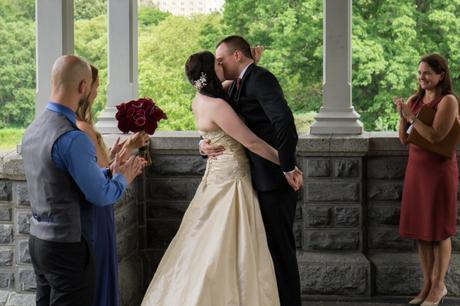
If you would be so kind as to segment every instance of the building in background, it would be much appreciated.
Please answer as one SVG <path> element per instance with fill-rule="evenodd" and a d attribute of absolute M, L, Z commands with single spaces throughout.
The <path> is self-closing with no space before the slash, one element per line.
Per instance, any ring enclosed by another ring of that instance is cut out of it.
<path fill-rule="evenodd" d="M 219 12 L 223 11 L 224 4 L 225 0 L 139 0 L 140 4 L 143 5 L 156 6 L 160 11 L 168 12 L 174 15 L 185 16 L 196 14 L 209 14 L 215 12 Z"/>

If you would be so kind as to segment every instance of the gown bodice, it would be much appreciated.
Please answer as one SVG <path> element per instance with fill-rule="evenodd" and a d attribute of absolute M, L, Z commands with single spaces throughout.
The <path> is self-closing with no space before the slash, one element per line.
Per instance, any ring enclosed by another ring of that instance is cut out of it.
<path fill-rule="evenodd" d="M 202 179 L 207 182 L 221 183 L 241 179 L 249 175 L 250 171 L 249 161 L 244 147 L 234 139 L 221 130 L 206 132 L 200 132 L 203 138 L 211 140 L 211 144 L 224 146 L 225 149 L 222 154 L 216 158 L 218 159 L 208 158 L 206 171 Z"/>

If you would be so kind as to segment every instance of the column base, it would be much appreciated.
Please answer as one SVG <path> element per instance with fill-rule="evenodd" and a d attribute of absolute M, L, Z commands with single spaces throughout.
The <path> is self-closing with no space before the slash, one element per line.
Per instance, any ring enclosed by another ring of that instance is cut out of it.
<path fill-rule="evenodd" d="M 118 123 L 115 117 L 117 110 L 115 107 L 106 107 L 103 111 L 99 117 L 97 122 L 95 126 L 98 131 L 102 134 L 119 134 L 123 133 L 118 129 Z"/>
<path fill-rule="evenodd" d="M 327 108 L 322 107 L 319 113 L 315 118 L 315 122 L 313 124 L 310 128 L 310 135 L 320 135 L 335 134 L 342 135 L 346 134 L 353 135 L 358 135 L 362 134 L 364 130 L 363 125 L 361 121 L 359 121 L 359 114 L 354 111 L 353 107 L 349 108 L 345 110 L 336 110 L 332 111 L 325 109 Z"/>

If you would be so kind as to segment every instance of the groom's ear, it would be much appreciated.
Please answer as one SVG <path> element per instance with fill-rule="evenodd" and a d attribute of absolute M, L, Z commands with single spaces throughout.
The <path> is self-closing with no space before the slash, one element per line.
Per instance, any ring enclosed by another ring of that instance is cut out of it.
<path fill-rule="evenodd" d="M 244 55 L 243 54 L 240 50 L 236 50 L 234 53 L 235 60 L 238 62 L 239 62 L 243 59 Z"/>

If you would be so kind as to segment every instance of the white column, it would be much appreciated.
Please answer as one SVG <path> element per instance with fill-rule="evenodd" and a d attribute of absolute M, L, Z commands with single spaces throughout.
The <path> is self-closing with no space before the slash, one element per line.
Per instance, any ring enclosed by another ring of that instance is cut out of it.
<path fill-rule="evenodd" d="M 315 118 L 315 122 L 311 127 L 310 134 L 318 135 L 331 134 L 361 134 L 363 131 L 363 126 L 359 119 L 359 114 L 355 112 L 352 103 L 352 0 L 324 0 L 323 69 L 323 99 L 322 106 L 319 113 Z"/>
<path fill-rule="evenodd" d="M 35 111 L 36 115 L 42 112 L 45 108 L 49 98 L 51 89 L 51 73 L 52 67 L 56 59 L 60 56 L 74 53 L 74 25 L 73 0 L 36 0 L 35 4 L 36 6 L 36 102 Z"/>
<path fill-rule="evenodd" d="M 117 127 L 117 122 L 115 118 L 116 109 L 115 106 L 120 103 L 137 98 L 138 92 L 138 43 L 137 4 L 137 0 L 108 0 L 108 72 L 107 105 L 103 112 L 99 117 L 96 127 L 101 133 L 105 134 L 120 133 Z"/>

